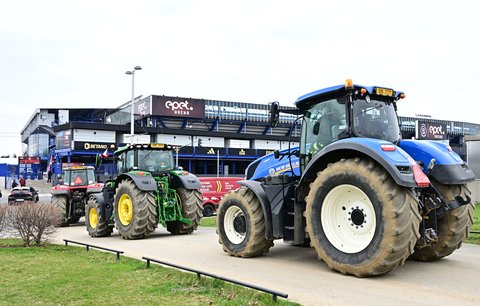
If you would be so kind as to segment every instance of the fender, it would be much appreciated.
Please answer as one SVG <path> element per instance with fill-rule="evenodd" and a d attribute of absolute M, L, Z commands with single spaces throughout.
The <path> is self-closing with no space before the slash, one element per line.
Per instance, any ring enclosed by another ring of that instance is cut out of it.
<path fill-rule="evenodd" d="M 172 181 L 172 187 L 176 188 L 178 187 L 182 187 L 188 190 L 199 189 L 201 188 L 201 184 L 198 178 L 194 175 L 190 173 L 186 174 L 178 175 L 173 175 L 171 179 Z"/>
<path fill-rule="evenodd" d="M 382 145 L 392 146 L 393 144 L 387 141 L 369 138 L 347 138 L 331 143 L 316 155 L 314 156 L 305 169 L 300 180 L 300 185 L 305 181 L 313 180 L 316 176 L 318 172 L 327 167 L 328 163 L 337 161 L 342 158 L 351 158 L 365 155 L 371 158 L 381 165 L 390 175 L 395 181 L 399 185 L 407 187 L 418 187 L 415 181 L 411 162 L 409 160 L 410 156 L 402 148 L 395 146 L 393 151 L 382 151 Z"/>
<path fill-rule="evenodd" d="M 400 147 L 406 151 L 414 160 L 419 161 L 423 164 L 423 171 L 427 174 L 435 179 L 442 184 L 464 184 L 475 180 L 475 176 L 473 172 L 457 153 L 451 150 L 448 145 L 440 142 L 424 140 L 402 140 L 400 143 Z M 428 174 L 428 166 L 433 158 L 435 160 L 435 164 L 432 170 Z"/>
<path fill-rule="evenodd" d="M 117 177 L 116 182 L 116 187 L 123 180 L 127 178 L 133 180 L 136 185 L 140 190 L 149 192 L 152 191 L 156 191 L 157 189 L 157 185 L 155 180 L 153 176 L 149 175 L 142 176 L 134 174 L 135 173 L 125 173 Z"/>
<path fill-rule="evenodd" d="M 108 220 L 111 214 L 111 207 L 109 210 L 106 205 L 103 193 L 95 193 L 95 194 L 90 195 L 95 197 L 100 206 L 102 220 Z M 110 214 L 107 213 L 107 211 L 110 211 Z M 108 214 L 108 219 L 107 217 Z"/>
<path fill-rule="evenodd" d="M 272 222 L 271 207 L 269 200 L 260 182 L 251 180 L 243 180 L 238 182 L 239 185 L 244 186 L 250 189 L 258 198 L 261 205 L 265 221 L 265 238 L 269 240 L 274 239 L 273 234 Z"/>

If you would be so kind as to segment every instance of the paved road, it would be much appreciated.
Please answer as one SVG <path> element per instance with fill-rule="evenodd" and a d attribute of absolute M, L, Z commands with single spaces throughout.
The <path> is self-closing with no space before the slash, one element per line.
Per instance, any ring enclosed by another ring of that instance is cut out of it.
<path fill-rule="evenodd" d="M 84 225 L 75 225 L 68 228 L 61 228 L 55 239 L 60 244 L 64 238 L 125 251 L 126 256 L 140 259 L 142 256 L 146 256 L 259 285 L 268 288 L 288 293 L 290 300 L 306 305 L 480 305 L 480 282 L 478 276 L 480 269 L 480 246 L 466 245 L 452 255 L 438 262 L 432 263 L 422 263 L 410 261 L 400 268 L 386 275 L 374 278 L 360 279 L 333 272 L 323 263 L 317 260 L 314 249 L 293 247 L 278 241 L 266 256 L 247 259 L 234 258 L 227 255 L 222 251 L 213 228 L 201 228 L 192 235 L 180 236 L 173 236 L 163 229 L 159 229 L 146 239 L 131 241 L 121 239 L 115 230 L 110 238 L 89 238 Z"/>

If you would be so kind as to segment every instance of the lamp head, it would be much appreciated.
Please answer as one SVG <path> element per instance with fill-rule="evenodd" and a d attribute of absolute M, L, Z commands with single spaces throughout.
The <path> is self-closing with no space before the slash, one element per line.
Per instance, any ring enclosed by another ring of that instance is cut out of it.
<path fill-rule="evenodd" d="M 141 70 L 142 69 L 141 66 L 136 66 L 135 65 L 134 70 Z"/>
<path fill-rule="evenodd" d="M 125 74 L 130 75 L 134 74 L 133 73 L 132 71 L 126 71 Z"/>

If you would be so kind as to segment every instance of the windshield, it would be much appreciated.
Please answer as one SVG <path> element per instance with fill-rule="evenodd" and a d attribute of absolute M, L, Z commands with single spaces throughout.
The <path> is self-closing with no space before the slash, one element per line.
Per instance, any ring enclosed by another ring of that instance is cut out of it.
<path fill-rule="evenodd" d="M 66 171 L 65 176 L 64 184 L 66 185 L 75 186 L 85 186 L 91 184 L 95 182 L 94 175 L 94 170 L 92 169 L 77 169 L 79 170 L 74 170 Z"/>
<path fill-rule="evenodd" d="M 306 160 L 301 162 L 303 163 L 302 169 L 311 158 L 315 154 L 329 144 L 338 139 L 340 134 L 346 129 L 346 109 L 345 104 L 336 99 L 324 101 L 312 106 L 305 114 L 304 119 L 302 124 L 301 149 L 300 153 L 306 156 Z"/>
<path fill-rule="evenodd" d="M 373 99 L 369 101 L 356 99 L 353 103 L 353 125 L 354 131 L 358 136 L 379 139 L 395 142 L 400 139 L 400 130 L 395 110 L 393 104 Z"/>
<path fill-rule="evenodd" d="M 138 167 L 143 170 L 151 172 L 168 171 L 173 169 L 173 156 L 172 151 L 154 150 L 138 150 Z"/>

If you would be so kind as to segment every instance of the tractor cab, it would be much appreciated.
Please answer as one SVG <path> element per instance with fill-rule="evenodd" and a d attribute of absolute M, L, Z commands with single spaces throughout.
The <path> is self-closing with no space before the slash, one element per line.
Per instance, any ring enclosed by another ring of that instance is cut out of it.
<path fill-rule="evenodd" d="M 151 173 L 154 176 L 167 173 L 175 169 L 173 155 L 173 146 L 162 144 L 132 144 L 119 149 L 115 154 L 117 157 L 117 163 L 118 173 L 126 173 L 130 171 L 143 171 Z"/>

